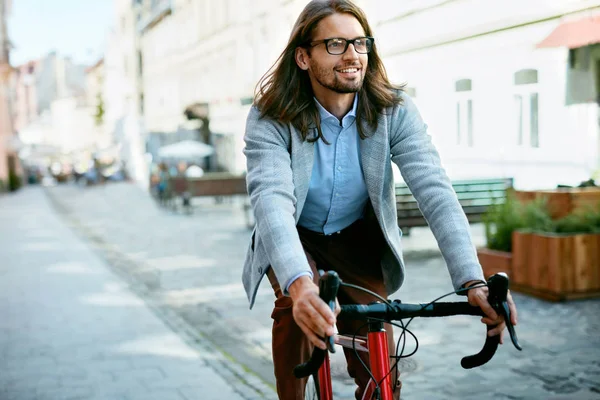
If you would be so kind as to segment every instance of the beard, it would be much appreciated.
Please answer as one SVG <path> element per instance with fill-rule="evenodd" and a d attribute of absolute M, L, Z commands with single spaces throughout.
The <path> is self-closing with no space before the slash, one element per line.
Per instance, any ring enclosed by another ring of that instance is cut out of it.
<path fill-rule="evenodd" d="M 361 75 L 359 79 L 353 80 L 344 80 L 339 78 L 336 73 L 324 68 L 316 67 L 318 68 L 313 69 L 313 73 L 314 77 L 319 84 L 324 87 L 337 93 L 343 94 L 350 93 L 357 93 L 362 87 L 364 79 L 364 75 L 362 73 L 363 69 L 361 69 Z"/>

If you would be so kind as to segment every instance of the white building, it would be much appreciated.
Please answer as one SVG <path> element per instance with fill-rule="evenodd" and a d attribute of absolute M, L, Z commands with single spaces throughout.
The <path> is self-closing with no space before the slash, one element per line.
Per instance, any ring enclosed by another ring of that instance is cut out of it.
<path fill-rule="evenodd" d="M 86 94 L 86 75 L 84 66 L 76 64 L 69 59 L 53 52 L 40 59 L 29 62 L 17 68 L 14 77 L 15 108 L 14 114 L 19 137 L 24 147 L 19 154 L 26 164 L 45 164 L 52 157 L 75 157 L 82 153 L 89 153 L 102 146 L 103 139 L 94 120 L 95 104 L 91 104 Z M 43 148 L 42 155 L 38 150 Z"/>
<path fill-rule="evenodd" d="M 257 82 L 275 61 L 285 46 L 295 19 L 306 3 L 299 0 L 206 0 L 202 1 L 162 0 L 151 3 L 141 1 L 139 7 L 143 12 L 137 27 L 141 37 L 141 48 L 143 56 L 143 83 L 145 124 L 150 134 L 181 131 L 187 125 L 184 110 L 193 104 L 199 104 L 208 109 L 210 128 L 213 133 L 212 141 L 216 149 L 218 166 L 234 172 L 244 172 L 245 160 L 242 153 L 245 122 Z"/>
<path fill-rule="evenodd" d="M 114 17 L 115 25 L 113 30 L 109 33 L 104 58 L 104 70 L 103 89 L 102 93 L 105 109 L 103 121 L 104 129 L 113 139 L 115 144 L 119 149 L 119 157 L 124 162 L 128 175 L 140 184 L 145 185 L 148 181 L 148 169 L 145 157 L 145 132 L 142 121 L 142 102 L 139 81 L 140 71 L 139 67 L 140 57 L 138 49 L 136 27 L 136 13 L 133 6 L 136 1 L 128 0 L 114 0 Z"/>
<path fill-rule="evenodd" d="M 390 78 L 396 83 L 406 83 L 426 122 L 451 178 L 496 177 L 514 177 L 517 187 L 552 187 L 559 183 L 574 185 L 588 178 L 599 169 L 598 87 L 600 74 L 600 45 L 568 50 L 574 44 L 567 41 L 574 35 L 584 36 L 584 44 L 594 34 L 560 26 L 573 20 L 577 26 L 581 20 L 600 13 L 600 0 L 496 0 L 416 1 L 372 0 L 363 3 L 375 31 L 376 42 L 382 54 Z M 547 45 L 560 47 L 537 47 L 556 29 L 559 37 Z M 600 30 L 599 22 L 594 28 L 596 36 Z"/>
<path fill-rule="evenodd" d="M 390 78 L 396 83 L 406 83 L 421 111 L 452 179 L 483 177 L 514 177 L 517 187 L 551 187 L 559 183 L 576 184 L 594 174 L 598 168 L 600 148 L 596 83 L 598 46 L 589 46 L 569 51 L 568 47 L 537 48 L 539 44 L 563 23 L 600 13 L 600 0 L 486 0 L 362 0 L 357 2 L 367 13 Z M 220 165 L 236 172 L 244 171 L 243 142 L 244 124 L 256 84 L 283 50 L 297 16 L 306 4 L 306 0 L 162 0 L 158 1 L 136 0 L 139 15 L 137 27 L 140 38 L 144 119 L 150 138 L 154 133 L 177 132 L 187 123 L 183 111 L 191 105 L 199 104 L 207 108 Z"/>

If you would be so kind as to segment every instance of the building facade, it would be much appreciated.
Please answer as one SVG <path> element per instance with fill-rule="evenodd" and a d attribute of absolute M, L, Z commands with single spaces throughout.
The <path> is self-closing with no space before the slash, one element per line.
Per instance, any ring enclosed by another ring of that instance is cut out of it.
<path fill-rule="evenodd" d="M 16 181 L 20 179 L 21 171 L 17 153 L 19 149 L 19 143 L 14 131 L 12 106 L 11 102 L 12 98 L 12 92 L 10 86 L 11 77 L 13 73 L 9 58 L 10 44 L 7 31 L 7 27 L 10 4 L 10 0 L 0 0 L 0 192 L 11 189 L 16 189 L 19 185 Z"/>
<path fill-rule="evenodd" d="M 66 153 L 83 150 L 95 146 L 96 136 L 93 123 L 93 105 L 88 104 L 86 90 L 86 73 L 84 67 L 53 51 L 42 58 L 28 62 L 15 68 L 12 79 L 14 106 L 13 112 L 15 129 L 24 146 L 36 146 L 40 145 L 56 147 L 57 152 Z M 29 153 L 31 148 L 24 153 Z"/>
<path fill-rule="evenodd" d="M 200 105 L 206 113 L 210 122 L 211 144 L 215 146 L 217 168 L 239 173 L 245 171 L 245 160 L 242 153 L 244 127 L 256 84 L 276 60 L 286 43 L 292 26 L 305 1 L 292 0 L 208 0 L 191 2 L 182 0 L 138 1 L 139 18 L 137 26 L 142 57 L 142 76 L 144 119 L 149 137 L 158 134 L 173 133 L 176 138 L 178 133 L 188 130 L 190 123 L 184 111 Z"/>
<path fill-rule="evenodd" d="M 36 81 L 36 77 L 39 66 L 38 61 L 33 60 L 20 66 L 15 67 L 12 78 L 11 86 L 13 90 L 13 102 L 14 128 L 16 132 L 20 132 L 24 128 L 28 126 L 32 123 L 39 117 L 40 111 L 38 107 Z"/>
<path fill-rule="evenodd" d="M 105 82 L 106 70 L 103 57 L 93 65 L 85 69 L 86 77 L 85 89 L 86 93 L 86 103 L 90 109 L 94 124 L 94 131 L 93 135 L 94 139 L 93 150 L 100 151 L 111 147 L 114 143 L 112 133 L 105 122 L 106 112 L 107 104 L 106 106 Z"/>
<path fill-rule="evenodd" d="M 600 134 L 598 126 L 598 45 L 548 47 L 540 44 L 556 29 L 568 22 L 592 17 L 600 12 L 600 0 L 491 0 L 484 2 L 476 0 L 359 0 L 358 4 L 364 9 L 374 30 L 376 41 L 389 76 L 394 83 L 407 85 L 406 89 L 419 107 L 451 178 L 514 177 L 516 187 L 552 187 L 558 184 L 576 184 L 596 174 L 599 168 Z M 216 147 L 217 163 L 221 168 L 236 172 L 244 172 L 243 139 L 245 121 L 257 83 L 274 63 L 287 42 L 293 23 L 306 4 L 306 0 L 206 0 L 193 2 L 182 0 L 124 0 L 133 11 L 139 48 L 130 53 L 138 56 L 140 105 L 149 139 L 159 135 L 176 138 L 189 124 L 187 110 L 194 106 L 202 108 L 210 119 L 211 143 Z"/>
<path fill-rule="evenodd" d="M 140 83 L 140 55 L 136 30 L 136 0 L 114 0 L 114 26 L 107 38 L 107 45 L 104 56 L 104 74 L 102 92 L 104 108 L 103 124 L 105 133 L 112 138 L 113 147 L 117 147 L 116 152 L 119 158 L 124 164 L 127 174 L 136 181 L 144 185 L 148 182 L 148 164 L 145 157 L 145 131 L 142 118 L 142 95 Z"/>
<path fill-rule="evenodd" d="M 455 179 L 493 176 L 514 177 L 517 187 L 553 187 L 558 184 L 574 185 L 595 175 L 599 167 L 598 85 L 600 50 L 597 44 L 571 48 L 569 43 L 557 41 L 557 47 L 541 45 L 547 37 L 566 23 L 585 20 L 600 13 L 600 1 L 578 0 L 482 1 L 472 0 L 440 1 L 406 1 L 379 0 L 365 2 L 365 10 L 373 23 L 376 39 L 391 79 L 396 83 L 404 83 L 418 105 L 450 176 Z M 600 32 L 600 23 L 594 28 Z"/>

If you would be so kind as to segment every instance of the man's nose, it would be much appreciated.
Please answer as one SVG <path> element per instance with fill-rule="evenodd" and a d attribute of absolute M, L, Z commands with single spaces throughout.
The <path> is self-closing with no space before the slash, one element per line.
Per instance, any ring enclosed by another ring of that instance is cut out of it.
<path fill-rule="evenodd" d="M 359 53 L 357 52 L 356 51 L 354 43 L 350 43 L 347 48 L 345 53 L 343 55 L 343 59 L 358 59 L 358 57 Z"/>

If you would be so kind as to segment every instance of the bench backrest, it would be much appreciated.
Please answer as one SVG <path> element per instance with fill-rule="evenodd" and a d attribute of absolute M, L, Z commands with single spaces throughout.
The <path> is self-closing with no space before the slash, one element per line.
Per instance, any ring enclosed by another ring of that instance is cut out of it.
<path fill-rule="evenodd" d="M 465 213 L 471 222 L 476 222 L 481 220 L 481 216 L 486 212 L 489 206 L 504 202 L 506 197 L 507 190 L 512 188 L 513 184 L 513 178 L 499 178 L 496 179 L 459 180 L 452 182 L 452 186 Z M 408 221 L 409 224 L 421 221 L 423 217 L 417 205 L 416 201 L 406 184 L 396 184 L 395 188 L 397 209 L 398 213 L 398 220 Z"/>
<path fill-rule="evenodd" d="M 201 196 L 216 196 L 239 195 L 247 194 L 245 176 L 241 175 L 235 175 L 223 173 L 207 173 L 201 177 L 197 178 L 174 177 L 170 179 L 170 189 L 175 193 L 179 194 L 188 191 L 192 197 Z"/>

